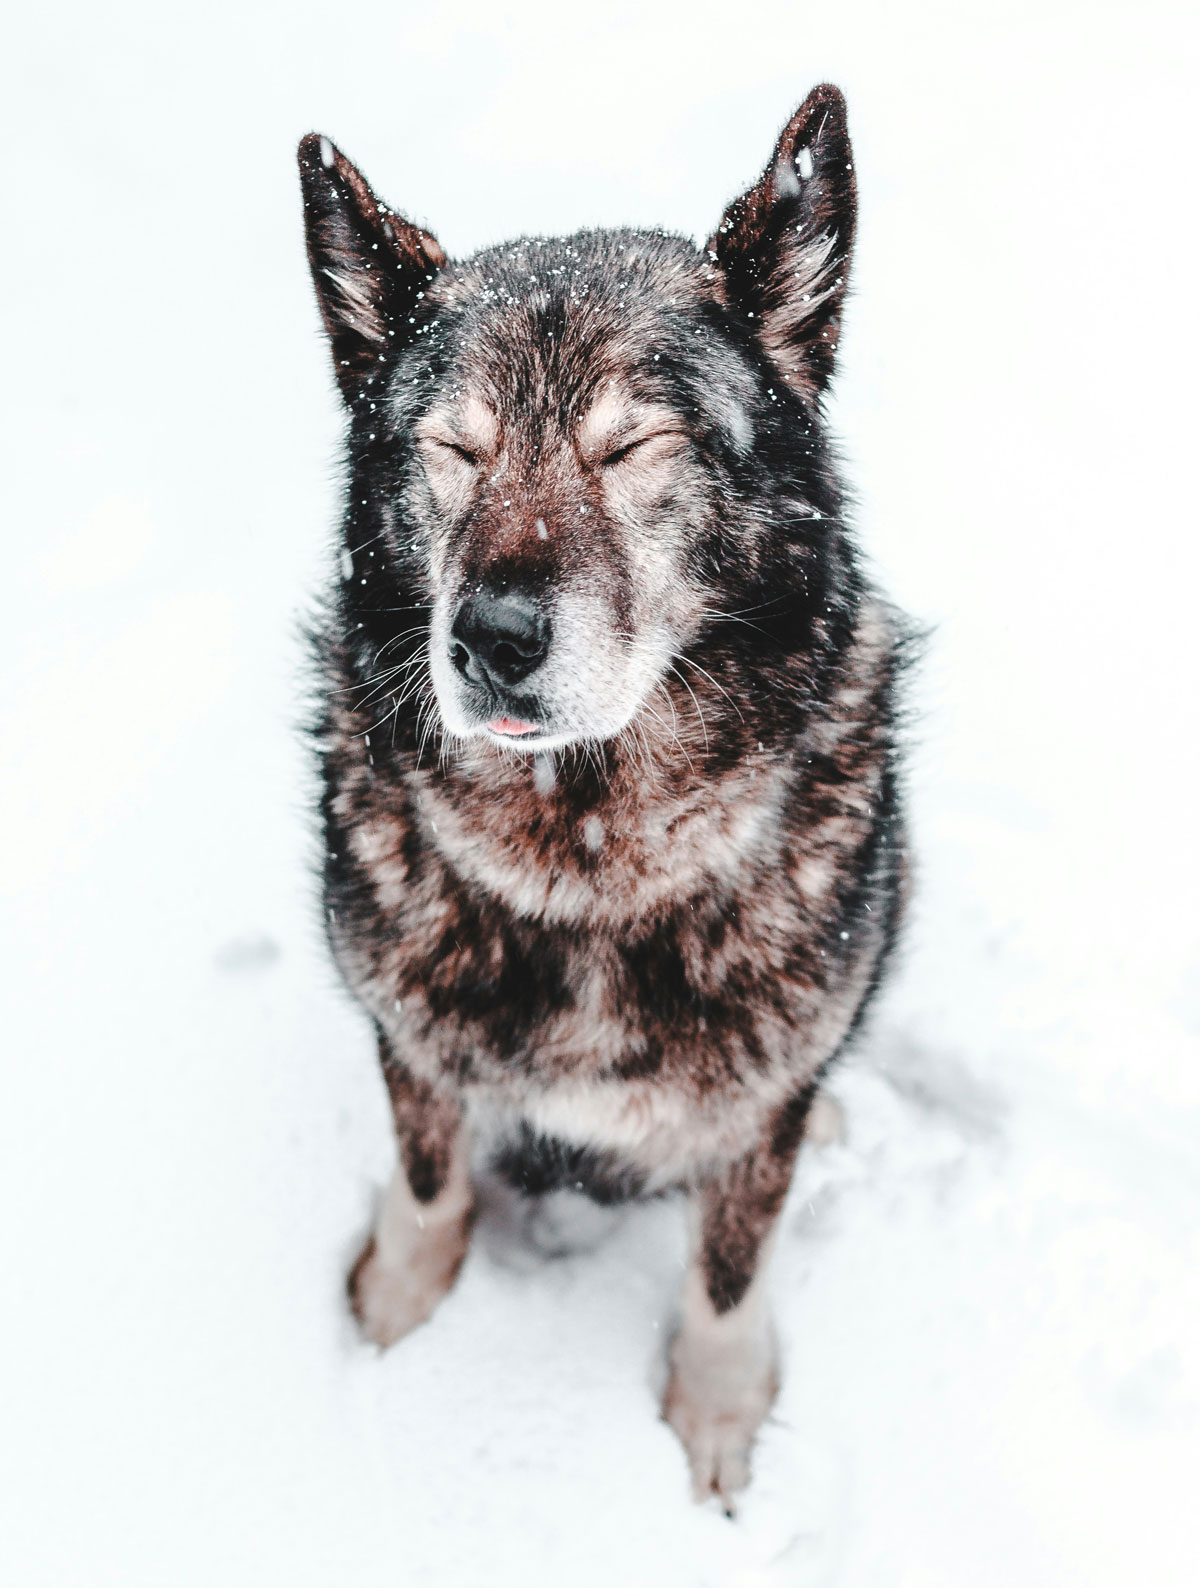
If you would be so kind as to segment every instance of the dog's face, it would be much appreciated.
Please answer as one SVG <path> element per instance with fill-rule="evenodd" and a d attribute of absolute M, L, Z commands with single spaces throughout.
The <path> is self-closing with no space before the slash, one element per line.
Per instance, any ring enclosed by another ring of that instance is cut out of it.
<path fill-rule="evenodd" d="M 405 502 L 407 520 L 421 525 L 427 548 L 432 613 L 428 663 L 442 719 L 455 735 L 483 734 L 537 749 L 616 736 L 649 698 L 703 605 L 703 588 L 689 567 L 689 551 L 716 508 L 719 466 L 700 443 L 719 431 L 727 450 L 740 440 L 749 370 L 733 356 L 716 359 L 724 379 L 714 390 L 683 395 L 679 377 L 695 365 L 686 341 L 689 313 L 671 314 L 673 302 L 694 310 L 711 299 L 700 263 L 682 248 L 630 235 L 522 245 L 486 255 L 438 280 L 430 293 L 448 353 L 444 370 L 412 412 L 410 361 L 399 360 L 389 396 L 414 444 Z"/>
<path fill-rule="evenodd" d="M 421 636 L 405 687 L 429 683 L 444 732 L 537 751 L 621 735 L 638 714 L 672 710 L 663 682 L 710 611 L 729 562 L 751 568 L 759 552 L 755 487 L 780 445 L 781 415 L 793 424 L 797 454 L 816 425 L 816 401 L 831 371 L 854 219 L 854 190 L 842 101 L 835 89 L 817 89 L 793 119 L 758 185 L 732 205 L 705 250 L 657 233 L 599 232 L 556 241 L 521 241 L 452 265 L 433 238 L 378 203 L 359 174 L 327 140 L 311 137 L 301 145 L 310 259 L 341 388 L 352 413 L 352 541 L 342 561 L 356 610 L 371 614 L 373 639 L 390 604 L 395 638 Z"/>

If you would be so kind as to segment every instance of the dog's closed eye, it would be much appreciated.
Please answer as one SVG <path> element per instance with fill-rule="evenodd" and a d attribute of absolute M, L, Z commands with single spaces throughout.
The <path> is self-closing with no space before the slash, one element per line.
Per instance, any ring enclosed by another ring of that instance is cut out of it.
<path fill-rule="evenodd" d="M 472 473 L 482 470 L 486 461 L 494 455 L 498 439 L 498 427 L 494 414 L 478 399 L 470 399 L 450 409 L 430 412 L 418 428 L 416 437 L 419 452 L 426 469 L 433 479 L 440 477 L 447 484 L 465 485 Z"/>
<path fill-rule="evenodd" d="M 420 437 L 418 441 L 419 449 L 427 462 L 438 464 L 452 463 L 464 463 L 474 468 L 480 466 L 481 460 L 478 453 L 465 443 L 440 435 L 426 435 Z"/>
<path fill-rule="evenodd" d="M 440 436 L 425 436 L 420 439 L 418 447 L 427 476 L 436 495 L 456 498 L 469 488 L 483 466 L 481 456 L 465 443 Z"/>
<path fill-rule="evenodd" d="M 601 468 L 614 468 L 636 457 L 639 462 L 649 462 L 668 457 L 676 451 L 684 439 L 682 432 L 672 430 L 657 432 L 630 440 L 614 448 L 600 459 Z"/>
<path fill-rule="evenodd" d="M 462 508 L 473 494 L 483 467 L 483 461 L 479 453 L 466 443 L 446 436 L 426 434 L 418 439 L 418 451 L 428 483 L 439 503 L 446 509 Z"/>
<path fill-rule="evenodd" d="M 475 468 L 480 466 L 481 461 L 478 455 L 466 446 L 459 443 L 440 439 L 430 441 L 429 445 L 450 456 Z"/>

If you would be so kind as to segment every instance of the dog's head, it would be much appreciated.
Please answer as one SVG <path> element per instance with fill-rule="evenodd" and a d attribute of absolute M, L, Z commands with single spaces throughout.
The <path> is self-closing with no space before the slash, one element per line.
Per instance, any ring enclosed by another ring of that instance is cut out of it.
<path fill-rule="evenodd" d="M 382 678 L 381 695 L 419 694 L 428 681 L 446 732 L 536 750 L 615 737 L 634 719 L 731 588 L 760 588 L 779 549 L 779 512 L 818 519 L 827 484 L 816 405 L 832 371 L 855 218 L 855 189 L 843 98 L 834 87 L 818 87 L 789 122 L 761 179 L 730 207 L 705 248 L 659 233 L 613 231 L 503 245 L 454 264 L 431 235 L 380 203 L 357 171 L 327 139 L 312 134 L 300 146 L 309 257 L 341 391 L 351 412 L 349 543 L 343 554 L 345 608 L 375 652 L 392 644 L 409 660 Z"/>

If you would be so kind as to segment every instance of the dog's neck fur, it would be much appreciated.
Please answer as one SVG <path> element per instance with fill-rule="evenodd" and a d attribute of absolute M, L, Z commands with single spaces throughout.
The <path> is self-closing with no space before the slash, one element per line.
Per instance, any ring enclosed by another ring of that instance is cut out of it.
<path fill-rule="evenodd" d="M 396 847 L 398 832 L 469 887 L 479 889 L 518 918 L 604 932 L 652 922 L 678 909 L 720 909 L 781 861 L 789 837 L 782 813 L 794 807 L 804 781 L 835 781 L 867 798 L 850 763 L 888 726 L 862 695 L 861 680 L 890 672 L 892 636 L 876 602 L 858 605 L 850 640 L 841 653 L 820 663 L 835 684 L 814 694 L 800 666 L 784 705 L 778 689 L 756 694 L 751 668 L 729 688 L 697 672 L 694 687 L 670 680 L 628 733 L 603 746 L 532 757 L 481 742 L 436 742 L 423 751 L 369 742 L 370 715 L 339 705 L 333 736 L 339 748 L 342 815 L 354 813 L 365 860 L 379 877 L 381 858 Z"/>
<path fill-rule="evenodd" d="M 417 817 L 446 862 L 463 878 L 482 887 L 516 914 L 556 923 L 612 927 L 652 917 L 702 894 L 724 896 L 747 881 L 747 865 L 778 856 L 779 836 L 776 821 L 794 771 L 767 752 L 751 764 L 741 763 L 704 780 L 686 767 L 641 766 L 628 752 L 611 755 L 608 781 L 570 777 L 564 789 L 551 785 L 542 769 L 485 748 L 462 758 L 448 778 L 434 772 L 416 772 L 407 779 Z"/>

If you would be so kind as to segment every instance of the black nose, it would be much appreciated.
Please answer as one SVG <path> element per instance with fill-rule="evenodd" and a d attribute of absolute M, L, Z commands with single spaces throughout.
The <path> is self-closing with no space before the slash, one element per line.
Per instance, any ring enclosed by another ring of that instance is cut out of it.
<path fill-rule="evenodd" d="M 452 626 L 451 655 L 457 669 L 467 678 L 500 686 L 513 686 L 525 678 L 543 661 L 550 647 L 551 624 L 531 595 L 511 587 L 501 591 L 484 586 L 463 602 Z"/>

